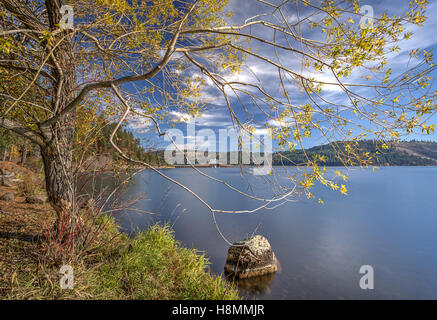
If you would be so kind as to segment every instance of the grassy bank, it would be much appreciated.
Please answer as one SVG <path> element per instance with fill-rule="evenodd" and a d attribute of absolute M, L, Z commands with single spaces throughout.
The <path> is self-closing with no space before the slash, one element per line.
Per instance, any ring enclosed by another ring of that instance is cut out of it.
<path fill-rule="evenodd" d="M 9 290 L 3 292 L 2 298 L 11 299 L 238 299 L 238 292 L 220 277 L 211 274 L 207 271 L 208 263 L 207 259 L 193 249 L 184 248 L 174 240 L 172 231 L 166 226 L 156 225 L 132 239 L 121 233 L 114 239 L 111 235 L 112 242 L 105 246 L 90 252 L 77 262 L 71 264 L 74 271 L 74 288 L 62 290 L 59 284 L 61 276 L 59 272 L 60 265 L 45 263 L 35 257 L 28 256 L 24 259 L 18 259 L 8 262 L 14 271 L 7 276 L 3 275 L 2 289 L 9 286 Z M 20 240 L 14 239 L 12 248 L 17 251 L 16 257 L 22 257 L 24 248 L 20 246 Z M 34 250 L 38 250 L 38 244 L 31 244 Z M 13 256 L 15 252 L 10 252 L 9 257 Z"/>
<path fill-rule="evenodd" d="M 110 263 L 103 264 L 96 275 L 97 282 L 94 295 L 104 298 L 153 299 L 238 299 L 238 292 L 229 286 L 222 278 L 212 275 L 206 271 L 209 263 L 205 256 L 200 254 L 194 249 L 183 248 L 179 243 L 175 241 L 171 230 L 166 226 L 155 225 L 145 232 L 132 239 L 125 238 L 121 243 L 124 247 L 118 254 L 113 250 L 116 256 L 110 259 Z"/>
<path fill-rule="evenodd" d="M 17 189 L 8 189 L 16 193 L 15 201 L 0 201 L 0 299 L 221 299 L 239 299 L 238 292 L 223 279 L 208 272 L 208 262 L 205 256 L 193 249 L 187 249 L 175 240 L 171 229 L 167 226 L 154 226 L 132 238 L 120 232 L 112 219 L 102 217 L 99 222 L 104 228 L 95 243 L 78 258 L 66 262 L 48 258 L 49 246 L 44 237 L 44 226 L 54 221 L 54 215 L 48 204 L 27 204 Z M 71 265 L 74 272 L 74 288 L 62 290 L 59 285 L 62 275 L 58 272 L 63 264 Z"/>

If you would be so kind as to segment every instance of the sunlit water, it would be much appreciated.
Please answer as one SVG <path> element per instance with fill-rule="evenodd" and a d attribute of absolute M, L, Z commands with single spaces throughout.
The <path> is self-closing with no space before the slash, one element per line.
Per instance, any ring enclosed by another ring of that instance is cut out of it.
<path fill-rule="evenodd" d="M 322 187 L 316 186 L 316 198 L 322 198 L 326 205 L 320 205 L 314 200 L 301 199 L 270 210 L 263 209 L 253 214 L 217 214 L 217 222 L 224 235 L 231 241 L 240 240 L 253 233 L 267 237 L 281 265 L 280 271 L 273 275 L 249 280 L 239 283 L 242 292 L 247 298 L 270 299 L 410 299 L 437 298 L 437 167 L 391 167 L 378 169 L 374 174 L 370 169 L 351 169 L 347 184 L 349 195 L 345 196 Z M 123 192 L 123 200 L 137 200 L 133 207 L 158 214 L 152 216 L 138 211 L 124 211 L 115 216 L 125 231 L 133 233 L 138 229 L 142 230 L 155 222 L 168 222 L 175 229 L 175 236 L 185 247 L 194 248 L 204 251 L 211 262 L 211 271 L 222 275 L 228 247 L 217 231 L 211 215 L 207 208 L 191 195 L 151 171 L 147 170 L 135 176 L 133 181 Z M 190 169 L 167 169 L 164 173 L 188 186 L 216 208 L 232 210 L 251 209 L 260 204 L 226 188 L 223 184 L 209 180 Z M 268 196 L 272 194 L 271 186 L 262 179 L 247 174 L 242 177 L 239 168 L 201 169 L 245 191 Z M 361 265 L 372 265 L 375 275 L 373 290 L 362 290 L 359 285 Z M 292 174 L 296 168 L 288 168 Z"/>

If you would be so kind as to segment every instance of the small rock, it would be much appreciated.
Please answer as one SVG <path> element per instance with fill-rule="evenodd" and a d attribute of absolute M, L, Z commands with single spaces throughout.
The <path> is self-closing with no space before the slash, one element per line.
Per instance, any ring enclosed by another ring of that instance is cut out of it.
<path fill-rule="evenodd" d="M 42 204 L 46 202 L 47 200 L 47 198 L 43 196 L 29 196 L 25 198 L 26 203 L 33 204 Z"/>
<path fill-rule="evenodd" d="M 0 200 L 7 201 L 14 201 L 14 194 L 10 192 L 8 192 L 4 194 L 0 197 Z"/>
<path fill-rule="evenodd" d="M 13 184 L 11 180 L 6 178 L 3 178 L 2 181 L 2 185 L 6 187 L 13 187 Z"/>
<path fill-rule="evenodd" d="M 233 275 L 238 279 L 242 279 L 250 277 L 258 276 L 275 272 L 278 270 L 278 262 L 272 249 L 267 239 L 259 234 L 248 239 L 234 243 L 229 249 L 225 267 L 225 273 Z"/>

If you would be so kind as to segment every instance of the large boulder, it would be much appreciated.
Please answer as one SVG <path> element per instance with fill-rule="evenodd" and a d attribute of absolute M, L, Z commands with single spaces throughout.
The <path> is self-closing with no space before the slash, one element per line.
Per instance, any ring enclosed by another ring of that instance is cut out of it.
<path fill-rule="evenodd" d="M 256 235 L 248 239 L 234 243 L 229 249 L 225 267 L 225 274 L 234 276 L 238 279 L 242 279 L 257 276 L 263 275 L 275 272 L 278 270 L 278 262 L 272 249 L 267 239 L 260 235 Z"/>
<path fill-rule="evenodd" d="M 0 197 L 0 200 L 7 201 L 14 201 L 14 194 L 10 192 L 8 192 L 4 194 Z"/>

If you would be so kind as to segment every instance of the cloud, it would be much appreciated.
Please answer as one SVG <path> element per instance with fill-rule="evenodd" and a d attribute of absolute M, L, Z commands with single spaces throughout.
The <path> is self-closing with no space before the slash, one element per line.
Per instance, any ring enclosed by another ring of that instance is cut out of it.
<path fill-rule="evenodd" d="M 137 117 L 130 119 L 129 120 L 128 128 L 135 132 L 139 134 L 143 134 L 149 132 L 151 129 L 152 122 L 150 119 L 143 117 L 138 117 L 137 115 Z"/>
<path fill-rule="evenodd" d="M 317 81 L 331 83 L 323 85 L 323 89 L 320 95 L 330 103 L 337 104 L 349 105 L 350 101 L 335 77 L 331 72 L 318 73 L 311 69 L 302 67 L 302 56 L 279 48 L 276 52 L 272 46 L 252 39 L 248 46 L 250 50 L 293 71 L 307 78 L 313 78 Z M 194 119 L 183 112 L 177 111 L 171 113 L 174 117 L 187 123 L 195 122 L 198 127 L 215 129 L 232 127 L 232 123 L 223 94 L 218 90 L 210 79 L 194 68 L 189 70 L 191 78 L 204 77 L 206 85 L 202 89 L 200 101 L 206 103 L 207 107 L 201 117 Z M 261 87 L 272 96 L 281 101 L 288 102 L 284 97 L 278 72 L 278 68 L 258 58 L 248 55 L 244 66 L 239 74 L 226 73 L 222 75 L 227 82 L 238 82 L 255 84 Z M 437 16 L 437 4 L 433 3 L 429 7 L 428 14 L 429 18 L 422 28 L 413 27 L 408 30 L 414 32 L 412 40 L 402 40 L 399 44 L 401 52 L 388 54 L 389 66 L 393 68 L 395 74 L 401 72 L 409 60 L 409 50 L 417 48 L 428 48 L 437 45 L 437 37 L 433 36 L 437 28 L 437 20 L 432 18 Z M 281 121 L 273 120 L 262 112 L 267 112 L 272 118 L 277 110 L 273 111 L 266 105 L 261 106 L 266 109 L 261 111 L 248 96 L 241 94 L 238 100 L 234 93 L 227 86 L 226 91 L 229 95 L 231 106 L 240 120 L 248 122 L 267 123 L 271 126 L 288 126 L 294 124 L 293 118 L 286 118 Z M 231 0 L 227 8 L 235 14 L 228 20 L 231 25 L 239 25 L 247 21 L 248 17 L 254 17 L 252 21 L 256 19 L 280 19 L 277 11 L 274 15 L 258 15 L 262 12 L 273 13 L 273 8 L 254 0 L 245 1 L 241 0 Z M 403 14 L 408 5 L 408 1 L 402 1 L 402 5 L 397 1 L 386 1 L 380 2 L 370 1 L 376 15 L 386 11 L 388 15 Z M 299 83 L 287 74 L 284 83 L 293 105 L 301 105 L 310 102 L 307 95 L 300 90 Z M 264 27 L 257 26 L 250 29 L 253 35 L 261 34 L 264 39 L 275 41 L 286 46 L 290 45 L 294 48 L 301 49 L 300 44 L 291 38 L 287 39 L 281 37 Z M 358 68 L 348 77 L 341 80 L 345 83 L 374 84 L 374 78 L 368 81 L 361 77 L 368 74 L 368 70 L 364 68 Z M 308 11 L 304 11 L 298 17 L 294 6 L 291 1 L 283 7 L 288 23 L 293 24 L 302 19 L 307 17 Z M 324 36 L 321 32 L 311 31 L 305 21 L 302 31 L 304 36 L 315 40 L 324 40 Z M 364 97 L 369 97 L 375 94 L 374 89 L 362 87 L 349 87 Z M 256 88 L 234 83 L 235 87 L 246 91 L 253 95 L 263 96 Z M 281 106 L 274 102 L 275 107 L 281 110 Z M 241 40 L 240 46 L 246 46 L 245 42 Z M 322 106 L 328 103 L 318 100 Z M 244 104 L 245 108 L 240 107 L 240 101 Z M 290 41 L 289 45 L 286 40 Z"/>
<path fill-rule="evenodd" d="M 193 118 L 193 116 L 188 114 L 189 113 L 185 113 L 177 111 L 170 111 L 169 113 L 172 117 L 173 115 L 173 120 L 179 122 L 190 122 Z"/>

